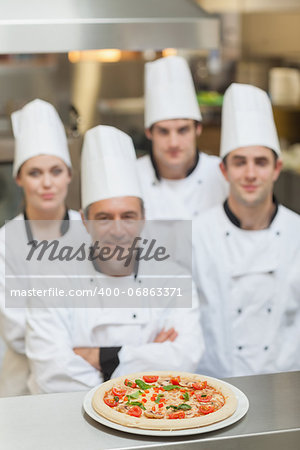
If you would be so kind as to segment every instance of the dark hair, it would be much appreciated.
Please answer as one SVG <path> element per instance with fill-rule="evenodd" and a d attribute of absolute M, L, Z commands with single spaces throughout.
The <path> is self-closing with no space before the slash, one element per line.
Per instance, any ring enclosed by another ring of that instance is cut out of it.
<path fill-rule="evenodd" d="M 268 147 L 266 148 L 268 148 L 272 151 L 274 158 L 274 163 L 276 166 L 277 161 L 279 157 L 277 153 L 272 149 Z M 226 168 L 227 166 L 227 161 L 228 153 L 222 160 L 223 163 Z"/>
<path fill-rule="evenodd" d="M 202 121 L 194 120 L 195 127 L 196 129 L 198 125 L 202 125 Z M 156 122 L 152 124 L 149 128 L 149 129 L 151 133 L 153 132 L 153 128 L 156 123 Z M 177 120 L 175 119 L 164 119 L 167 120 Z M 189 119 L 187 118 L 180 118 L 183 119 Z"/>
<path fill-rule="evenodd" d="M 145 211 L 144 202 L 142 198 L 138 198 L 140 202 L 141 213 L 143 218 L 145 217 Z M 83 212 L 85 220 L 89 220 L 88 217 L 89 213 L 89 209 L 91 205 L 88 205 L 84 210 Z"/>

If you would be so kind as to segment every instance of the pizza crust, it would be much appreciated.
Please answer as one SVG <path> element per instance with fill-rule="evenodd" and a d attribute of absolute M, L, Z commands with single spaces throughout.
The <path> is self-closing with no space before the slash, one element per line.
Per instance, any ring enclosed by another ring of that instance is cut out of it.
<path fill-rule="evenodd" d="M 147 372 L 149 371 L 131 374 L 110 380 L 102 384 L 95 392 L 92 399 L 92 406 L 97 413 L 109 420 L 124 426 L 146 429 L 163 430 L 185 429 L 206 426 L 223 420 L 231 416 L 235 411 L 237 407 L 237 400 L 235 395 L 231 389 L 220 380 L 197 374 L 175 371 L 159 371 Z M 183 419 L 150 419 L 142 416 L 138 418 L 117 411 L 105 404 L 103 400 L 105 393 L 115 386 L 124 383 L 125 379 L 132 379 L 141 378 L 146 375 L 154 375 L 176 377 L 188 377 L 189 381 L 198 382 L 208 381 L 206 382 L 223 395 L 225 399 L 225 403 L 223 407 L 212 413 L 203 416 Z"/>

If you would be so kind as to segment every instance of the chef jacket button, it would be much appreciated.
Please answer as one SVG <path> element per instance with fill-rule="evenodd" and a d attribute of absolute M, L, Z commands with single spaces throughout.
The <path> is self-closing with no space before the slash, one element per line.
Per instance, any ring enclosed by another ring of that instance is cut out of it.
<path fill-rule="evenodd" d="M 157 183 L 154 181 L 152 182 L 152 186 L 156 186 Z"/>
<path fill-rule="evenodd" d="M 242 350 L 243 348 L 243 346 L 238 346 L 238 348 L 237 346 L 238 350 Z"/>
<path fill-rule="evenodd" d="M 269 307 L 267 310 L 268 313 L 271 313 L 272 311 L 273 310 Z"/>
<path fill-rule="evenodd" d="M 264 349 L 266 352 L 269 348 L 269 346 L 265 346 Z"/>
<path fill-rule="evenodd" d="M 277 231 L 276 234 L 278 237 L 280 235 L 280 231 Z"/>
<path fill-rule="evenodd" d="M 133 314 L 132 317 L 134 319 L 137 317 L 136 314 Z"/>
<path fill-rule="evenodd" d="M 227 231 L 226 234 L 226 236 L 229 236 L 230 234 L 231 233 Z"/>
<path fill-rule="evenodd" d="M 90 280 L 90 282 L 93 282 L 94 281 L 92 277 Z"/>
<path fill-rule="evenodd" d="M 238 314 L 241 314 L 242 313 L 242 309 L 240 308 L 237 309 Z"/>
<path fill-rule="evenodd" d="M 139 279 L 138 281 L 141 285 L 142 282 L 143 281 Z"/>
<path fill-rule="evenodd" d="M 195 216 L 199 215 L 198 214 L 198 211 L 196 211 L 192 214 Z"/>
<path fill-rule="evenodd" d="M 199 179 L 198 182 L 198 184 L 202 184 L 202 180 Z"/>

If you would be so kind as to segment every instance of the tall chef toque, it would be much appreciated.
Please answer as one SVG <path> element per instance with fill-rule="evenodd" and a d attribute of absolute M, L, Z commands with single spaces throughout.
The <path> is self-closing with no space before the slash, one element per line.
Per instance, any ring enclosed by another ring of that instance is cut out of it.
<path fill-rule="evenodd" d="M 22 109 L 13 113 L 11 117 L 13 132 L 15 139 L 15 152 L 13 168 L 13 176 L 16 177 L 20 168 L 25 161 L 32 157 L 40 155 L 50 155 L 58 157 L 63 160 L 68 167 L 71 168 L 71 163 L 66 136 L 63 124 L 55 108 L 50 103 L 37 99 L 25 105 Z"/>
<path fill-rule="evenodd" d="M 155 123 L 163 120 L 178 119 L 193 119 L 200 122 L 202 119 L 193 81 L 189 67 L 185 59 L 178 56 L 169 56 L 152 62 L 146 63 L 145 68 L 145 128 L 149 128 Z"/>
<path fill-rule="evenodd" d="M 266 92 L 254 86 L 243 84 L 232 83 L 225 92 L 222 110 L 221 144 L 220 155 L 222 159 L 229 153 L 234 150 L 241 147 L 256 146 L 262 146 L 270 148 L 278 155 L 280 155 L 280 146 L 274 121 L 271 103 Z"/>
<path fill-rule="evenodd" d="M 102 200 L 115 197 L 132 196 L 142 198 L 141 190 L 138 182 L 135 151 L 132 140 L 127 134 L 113 127 L 100 125 L 86 132 L 83 145 L 81 164 L 82 207 L 84 209 L 93 203 Z"/>

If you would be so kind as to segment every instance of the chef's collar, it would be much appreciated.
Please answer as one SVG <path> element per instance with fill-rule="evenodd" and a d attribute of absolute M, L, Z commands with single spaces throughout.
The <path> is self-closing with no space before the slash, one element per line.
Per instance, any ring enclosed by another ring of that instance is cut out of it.
<path fill-rule="evenodd" d="M 139 260 L 137 259 L 135 259 L 134 266 L 134 271 L 133 269 L 134 276 L 134 280 L 136 280 L 138 276 L 139 264 Z M 93 259 L 92 258 L 92 263 L 94 268 L 98 273 L 102 273 L 100 269 L 96 263 L 97 262 Z M 136 253 L 139 254 L 139 252 Z"/>
<path fill-rule="evenodd" d="M 228 204 L 228 200 L 227 198 L 223 204 L 223 206 L 224 210 L 229 220 L 236 226 L 240 228 L 241 228 L 241 223 L 237 216 L 233 213 Z M 270 227 L 270 226 L 277 214 L 278 210 L 278 202 L 275 196 L 273 194 L 273 204 L 275 205 L 275 209 L 274 212 L 271 217 L 268 227 Z"/>
<path fill-rule="evenodd" d="M 34 239 L 30 225 L 30 221 L 27 216 L 25 208 L 23 212 L 25 226 L 28 242 L 29 244 L 33 242 Z M 70 220 L 69 217 L 68 209 L 66 208 L 65 214 L 60 227 L 61 236 L 65 235 L 69 229 L 70 224 L 69 223 Z"/>
<path fill-rule="evenodd" d="M 161 179 L 161 177 L 159 173 L 158 168 L 154 159 L 152 148 L 150 150 L 150 157 L 151 161 L 157 180 L 160 181 Z M 200 153 L 198 149 L 196 149 L 196 159 L 194 164 L 188 171 L 185 177 L 187 177 L 194 171 L 198 164 L 200 156 Z"/>

